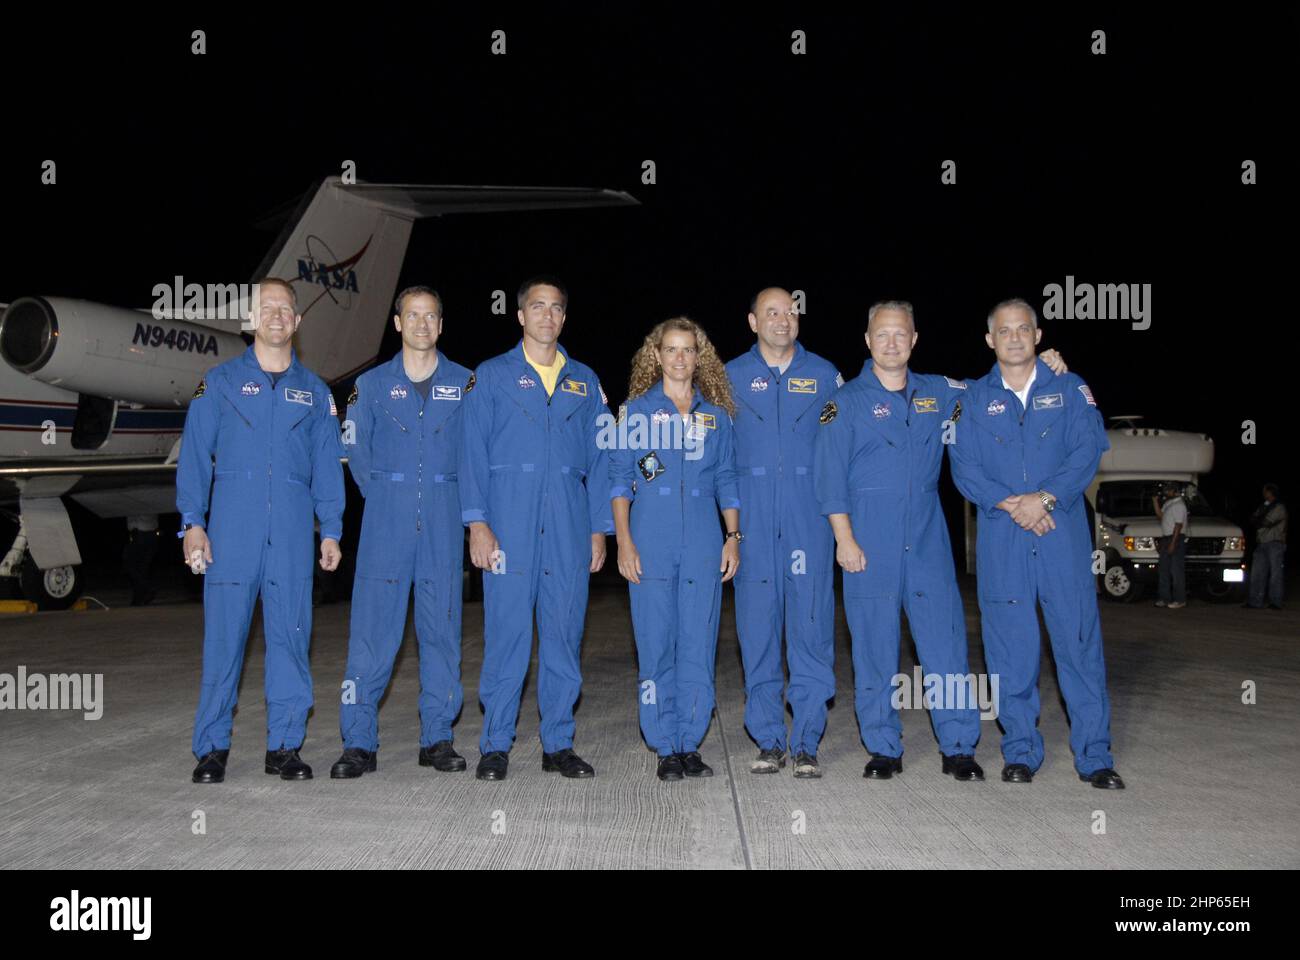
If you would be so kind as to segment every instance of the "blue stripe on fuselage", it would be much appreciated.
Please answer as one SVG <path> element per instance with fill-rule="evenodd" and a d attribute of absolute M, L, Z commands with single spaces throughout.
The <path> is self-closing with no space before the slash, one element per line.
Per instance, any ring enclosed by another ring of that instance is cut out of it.
<path fill-rule="evenodd" d="M 0 425 L 40 427 L 45 421 L 53 421 L 57 428 L 70 428 L 75 424 L 76 408 L 0 403 Z M 114 429 L 174 431 L 183 429 L 186 410 L 135 410 L 119 408 Z"/>

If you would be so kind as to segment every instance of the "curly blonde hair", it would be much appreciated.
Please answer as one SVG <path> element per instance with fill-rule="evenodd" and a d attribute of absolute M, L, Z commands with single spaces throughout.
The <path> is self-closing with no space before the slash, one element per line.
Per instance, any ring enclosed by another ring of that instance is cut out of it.
<path fill-rule="evenodd" d="M 663 372 L 656 355 L 668 331 L 680 331 L 692 334 L 696 340 L 697 363 L 692 381 L 707 401 L 726 410 L 730 416 L 735 416 L 735 408 L 724 366 L 710 340 L 701 326 L 684 315 L 660 322 L 648 333 L 633 359 L 628 391 L 628 401 L 637 398 L 663 379 Z"/>

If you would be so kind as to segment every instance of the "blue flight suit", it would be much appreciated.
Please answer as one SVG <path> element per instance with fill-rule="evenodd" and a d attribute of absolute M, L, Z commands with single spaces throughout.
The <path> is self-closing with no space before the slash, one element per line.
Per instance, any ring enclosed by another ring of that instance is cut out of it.
<path fill-rule="evenodd" d="M 407 377 L 401 353 L 358 378 L 346 414 L 353 427 L 351 443 L 344 443 L 352 475 L 366 501 L 352 598 L 351 627 L 340 725 L 345 748 L 378 750 L 378 708 L 388 686 L 396 655 L 403 641 L 409 600 L 413 584 L 420 669 L 421 747 L 452 739 L 452 723 L 464 702 L 460 676 L 464 529 L 461 523 L 458 478 L 463 407 L 471 379 L 471 371 L 439 354 L 427 401 Z"/>
<path fill-rule="evenodd" d="M 624 406 L 619 426 L 627 431 L 627 441 L 619 441 L 610 455 L 610 498 L 630 499 L 630 532 L 641 560 L 640 584 L 628 583 L 639 667 L 639 717 L 645 742 L 661 756 L 696 751 L 708 730 L 715 702 L 714 673 L 721 602 L 721 562 L 723 541 L 718 510 L 739 508 L 732 423 L 726 410 L 704 400 L 696 388 L 686 424 L 659 382 Z"/>
<path fill-rule="evenodd" d="M 205 525 L 213 556 L 203 584 L 205 629 L 201 693 L 191 747 L 196 757 L 228 748 L 251 615 L 260 592 L 263 604 L 268 750 L 299 748 L 304 740 L 307 716 L 313 702 L 308 654 L 312 620 L 312 584 L 316 558 L 313 515 L 319 520 L 321 538 L 340 540 L 345 500 L 339 427 L 329 387 L 294 358 L 273 388 L 250 346 L 242 355 L 208 370 L 188 408 L 177 471 L 177 507 L 183 523 Z"/>
<path fill-rule="evenodd" d="M 794 356 L 784 373 L 778 374 L 765 362 L 758 345 L 726 365 L 737 412 L 734 423 L 739 496 L 745 507 L 740 567 L 735 579 L 736 622 L 745 675 L 746 694 L 745 727 L 761 749 L 787 748 L 783 693 L 785 676 L 780 643 L 784 624 L 790 677 L 788 698 L 793 711 L 792 749 L 815 755 L 826 725 L 828 701 L 834 696 L 834 541 L 830 526 L 818 508 L 813 487 L 814 450 L 820 410 L 843 382 L 835 366 L 796 343 Z"/>
<path fill-rule="evenodd" d="M 901 720 L 892 702 L 900 655 L 900 608 L 905 611 L 924 673 L 943 676 L 945 692 L 969 674 L 965 621 L 938 484 L 944 449 L 945 428 L 966 388 L 961 381 L 908 371 L 904 391 L 894 392 L 883 387 L 868 359 L 859 376 L 845 385 L 822 414 L 823 426 L 818 435 L 815 486 L 823 515 L 849 514 L 855 539 L 866 555 L 866 570 L 842 575 L 845 610 L 852 637 L 856 709 L 863 743 L 874 756 L 900 757 L 903 753 Z M 974 686 L 965 686 L 965 705 L 946 703 L 929 713 L 943 755 L 973 754 L 981 731 Z"/>
<path fill-rule="evenodd" d="M 1110 751 L 1109 708 L 1095 581 L 1091 568 L 1093 545 L 1083 497 L 1109 444 L 1101 415 L 1085 382 L 1073 372 L 1058 377 L 1040 359 L 1026 407 L 1003 385 L 999 366 L 971 385 L 950 453 L 954 480 L 963 494 L 978 509 L 977 570 L 985 658 L 989 671 L 999 675 L 999 719 L 1004 731 L 1002 749 L 1005 761 L 1038 769 L 1044 757 L 1043 739 L 1037 728 L 1040 709 L 1038 682 L 1041 644 L 1035 602 L 1041 604 L 1070 721 L 1076 770 L 1085 775 L 1114 766 Z M 1045 490 L 1056 497 L 1055 529 L 1040 537 L 1019 527 L 997 504 L 1008 496 Z"/>
<path fill-rule="evenodd" d="M 596 444 L 603 417 L 612 422 L 596 373 L 560 352 L 565 361 L 550 398 L 536 370 L 526 361 L 521 341 L 513 350 L 484 362 L 475 370 L 476 386 L 465 399 L 460 486 L 463 523 L 486 522 L 494 533 L 504 557 L 484 574 L 484 658 L 478 693 L 485 710 L 480 752 L 509 751 L 514 739 L 522 689 L 529 667 L 535 609 L 538 633 L 540 738 L 545 753 L 573 747 L 573 708 L 581 689 L 580 653 L 587 602 L 592 535 L 613 533 L 608 487 L 608 453 Z"/>

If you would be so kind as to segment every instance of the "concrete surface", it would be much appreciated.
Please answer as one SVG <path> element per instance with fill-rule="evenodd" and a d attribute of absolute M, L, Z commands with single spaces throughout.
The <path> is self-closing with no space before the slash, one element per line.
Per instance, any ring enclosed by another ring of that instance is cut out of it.
<path fill-rule="evenodd" d="M 348 603 L 318 607 L 312 659 L 317 701 L 303 754 L 318 775 L 312 782 L 286 783 L 263 774 L 264 722 L 260 617 L 249 645 L 227 782 L 212 786 L 192 785 L 189 740 L 199 684 L 202 608 L 176 589 L 148 608 L 0 616 L 0 673 L 104 673 L 103 718 L 86 721 L 79 712 L 0 710 L 0 868 L 46 868 L 443 868 L 1266 868 L 1300 867 L 1300 756 L 1294 744 L 1300 709 L 1299 615 L 1294 611 L 1250 611 L 1196 601 L 1180 612 L 1103 603 L 1114 751 L 1128 790 L 1104 793 L 1078 781 L 1070 761 L 1066 720 L 1048 654 L 1041 683 L 1047 760 L 1032 786 L 1001 784 L 997 727 L 986 721 L 978 756 L 990 779 L 963 785 L 941 775 L 937 749 L 923 710 L 904 711 L 906 772 L 889 783 L 860 778 L 867 756 L 856 733 L 847 635 L 840 612 L 837 647 L 839 692 L 820 752 L 825 778 L 816 782 L 747 773 L 756 749 L 743 729 L 743 684 L 728 590 L 718 657 L 718 712 L 702 752 L 718 773 L 713 779 L 660 784 L 636 722 L 636 669 L 625 588 L 606 571 L 593 585 L 584 656 L 585 689 L 578 713 L 578 751 L 598 769 L 594 781 L 568 781 L 540 770 L 535 681 L 530 676 L 508 780 L 493 784 L 472 779 L 481 722 L 475 687 L 482 660 L 482 604 L 466 604 L 464 641 L 466 706 L 455 735 L 471 771 L 446 775 L 416 765 L 418 668 L 411 629 L 381 716 L 380 770 L 357 781 L 330 781 L 327 770 L 339 753 L 337 689 L 345 663 Z M 964 582 L 974 670 L 983 668 L 972 582 Z M 1257 704 L 1242 704 L 1244 681 L 1255 682 Z M 914 663 L 910 641 L 904 641 L 903 672 Z M 127 598 L 111 591 L 99 596 L 111 605 Z M 199 810 L 207 832 L 193 832 Z M 1103 813 L 1105 834 L 1093 832 Z"/>

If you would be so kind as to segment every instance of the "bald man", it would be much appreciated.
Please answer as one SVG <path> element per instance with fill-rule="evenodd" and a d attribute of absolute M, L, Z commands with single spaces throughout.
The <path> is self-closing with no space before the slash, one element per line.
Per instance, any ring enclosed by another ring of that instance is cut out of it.
<path fill-rule="evenodd" d="M 740 567 L 735 582 L 737 631 L 741 647 L 746 689 L 745 725 L 760 750 L 750 772 L 773 775 L 786 765 L 788 748 L 793 755 L 795 778 L 820 778 L 817 750 L 827 722 L 827 703 L 836 692 L 833 668 L 834 608 L 831 529 L 818 509 L 813 488 L 814 447 L 820 409 L 843 382 L 834 365 L 797 343 L 801 316 L 789 291 L 773 286 L 760 291 L 751 302 L 747 320 L 756 340 L 751 350 L 726 365 L 737 410 L 734 425 L 740 496 L 746 515 Z M 785 725 L 786 696 L 794 714 L 789 737 Z M 786 641 L 786 662 L 782 663 L 782 632 Z M 789 667 L 789 691 L 785 693 L 785 666 Z"/>

